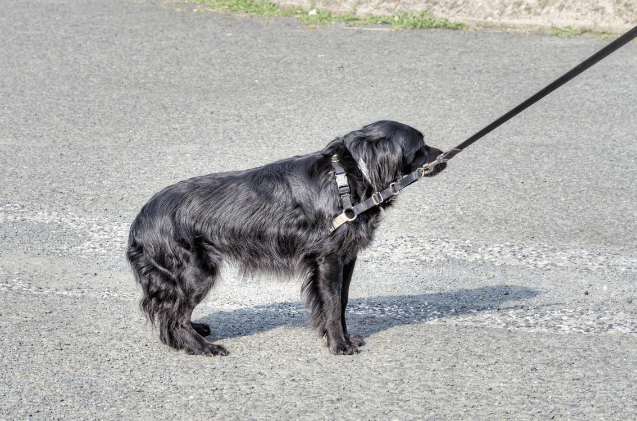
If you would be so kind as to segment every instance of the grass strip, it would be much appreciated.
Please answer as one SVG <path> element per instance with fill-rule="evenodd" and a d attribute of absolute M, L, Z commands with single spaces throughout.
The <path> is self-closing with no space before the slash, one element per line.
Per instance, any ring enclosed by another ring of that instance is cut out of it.
<path fill-rule="evenodd" d="M 610 39 L 614 39 L 618 37 L 617 35 L 613 35 L 610 31 L 604 31 L 600 34 L 594 35 L 595 29 L 591 31 L 586 29 L 579 28 L 575 28 L 571 26 L 564 27 L 560 27 L 552 26 L 550 32 L 552 35 L 561 36 L 578 36 L 584 34 L 586 34 L 602 40 Z M 637 43 L 637 37 L 634 41 Z"/>
<path fill-rule="evenodd" d="M 581 28 L 575 28 L 571 26 L 562 27 L 552 26 L 550 30 L 551 35 L 564 36 L 577 36 L 589 31 Z"/>
<path fill-rule="evenodd" d="M 358 26 L 376 24 L 388 24 L 394 29 L 440 28 L 441 29 L 465 29 L 466 24 L 458 22 L 450 22 L 449 20 L 436 18 L 431 10 L 427 10 L 416 13 L 412 13 L 405 11 L 396 11 L 388 16 L 381 16 L 370 14 L 363 16 L 357 16 L 355 7 L 347 14 L 338 14 L 323 10 L 319 10 L 313 7 L 311 11 L 305 10 L 298 6 L 286 8 L 266 0 L 185 0 L 185 3 L 204 5 L 208 10 L 242 12 L 253 16 L 276 17 L 296 17 L 307 25 L 325 25 L 337 22 L 347 22 L 347 26 Z"/>
<path fill-rule="evenodd" d="M 388 16 L 376 16 L 368 13 L 364 18 L 359 18 L 348 23 L 348 26 L 368 25 L 378 23 L 392 25 L 392 29 L 415 29 L 426 28 L 451 29 L 458 30 L 466 28 L 465 23 L 455 22 L 451 22 L 445 18 L 443 19 L 436 18 L 431 10 L 426 10 L 416 14 L 410 13 L 406 11 L 396 11 Z"/>

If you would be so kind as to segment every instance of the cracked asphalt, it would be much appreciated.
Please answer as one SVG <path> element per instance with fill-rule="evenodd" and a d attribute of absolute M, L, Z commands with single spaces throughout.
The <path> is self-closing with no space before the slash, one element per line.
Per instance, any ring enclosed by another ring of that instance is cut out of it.
<path fill-rule="evenodd" d="M 0 233 L 0 419 L 242 419 L 410 420 L 415 419 L 637 419 L 637 138 L 637 45 L 634 41 L 457 156 L 443 173 L 406 190 L 386 217 L 374 245 L 360 256 L 352 283 L 347 325 L 367 341 L 356 356 L 332 356 L 317 335 L 304 327 L 305 314 L 298 280 L 241 279 L 231 266 L 192 318 L 212 325 L 209 340 L 225 345 L 231 355 L 219 358 L 190 357 L 163 346 L 138 309 L 140 294 L 123 256 L 128 227 L 150 195 L 172 183 L 196 175 L 257 166 L 279 159 L 320 149 L 332 139 L 379 119 L 394 119 L 421 129 L 428 143 L 442 149 L 451 148 L 610 42 L 593 38 L 471 31 L 352 29 L 340 24 L 312 29 L 290 18 L 269 19 L 192 11 L 192 7 L 130 0 L 32 0 L 0 3 Z"/>

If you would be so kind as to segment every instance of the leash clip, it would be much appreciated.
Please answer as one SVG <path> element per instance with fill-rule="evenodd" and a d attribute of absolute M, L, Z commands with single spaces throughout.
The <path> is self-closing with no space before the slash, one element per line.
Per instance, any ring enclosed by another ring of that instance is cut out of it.
<path fill-rule="evenodd" d="M 432 172 L 433 171 L 433 167 L 429 168 L 428 166 L 429 164 L 427 165 L 417 169 L 417 170 L 419 173 L 419 180 L 421 179 L 426 175 Z"/>
<path fill-rule="evenodd" d="M 463 150 L 456 148 L 450 150 L 441 154 L 433 161 L 429 163 L 418 169 L 420 175 L 419 179 L 433 172 L 436 165 L 448 162 L 452 158 L 447 158 L 447 155 L 455 151 L 461 152 Z M 454 154 L 452 157 L 456 155 Z"/>

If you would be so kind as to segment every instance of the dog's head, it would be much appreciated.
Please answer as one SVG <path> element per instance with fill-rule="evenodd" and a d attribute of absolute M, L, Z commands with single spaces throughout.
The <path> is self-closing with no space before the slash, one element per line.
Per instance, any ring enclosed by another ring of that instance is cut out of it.
<path fill-rule="evenodd" d="M 423 135 L 417 130 L 404 124 L 392 121 L 379 121 L 364 127 L 360 130 L 347 134 L 343 139 L 345 145 L 359 165 L 367 170 L 369 179 L 373 187 L 377 191 L 387 188 L 389 184 L 396 181 L 426 164 L 434 161 L 442 152 L 438 149 L 427 146 L 424 141 Z M 440 172 L 446 167 L 445 163 L 435 166 L 434 171 L 426 176 L 432 176 Z"/>

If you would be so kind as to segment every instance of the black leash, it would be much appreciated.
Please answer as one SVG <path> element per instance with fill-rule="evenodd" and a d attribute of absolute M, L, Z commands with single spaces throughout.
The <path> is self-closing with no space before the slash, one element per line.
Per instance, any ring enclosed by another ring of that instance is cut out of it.
<path fill-rule="evenodd" d="M 466 148 L 510 119 L 526 109 L 585 71 L 637 37 L 637 26 L 636 26 L 609 44 L 577 66 L 516 107 L 499 118 L 454 148 L 442 154 L 444 163 Z M 431 170 L 434 170 L 432 165 Z"/>
<path fill-rule="evenodd" d="M 435 166 L 448 161 L 469 146 L 504 123 L 565 84 L 637 37 L 637 26 L 636 26 L 581 63 L 534 95 L 529 98 L 457 146 L 439 155 L 435 161 L 425 165 L 396 182 L 383 191 L 374 193 L 371 197 L 355 206 L 347 208 L 343 206 L 344 212 L 333 220 L 331 232 L 346 222 L 355 220 L 357 215 L 375 206 L 379 205 L 396 194 L 404 188 L 434 171 Z"/>

